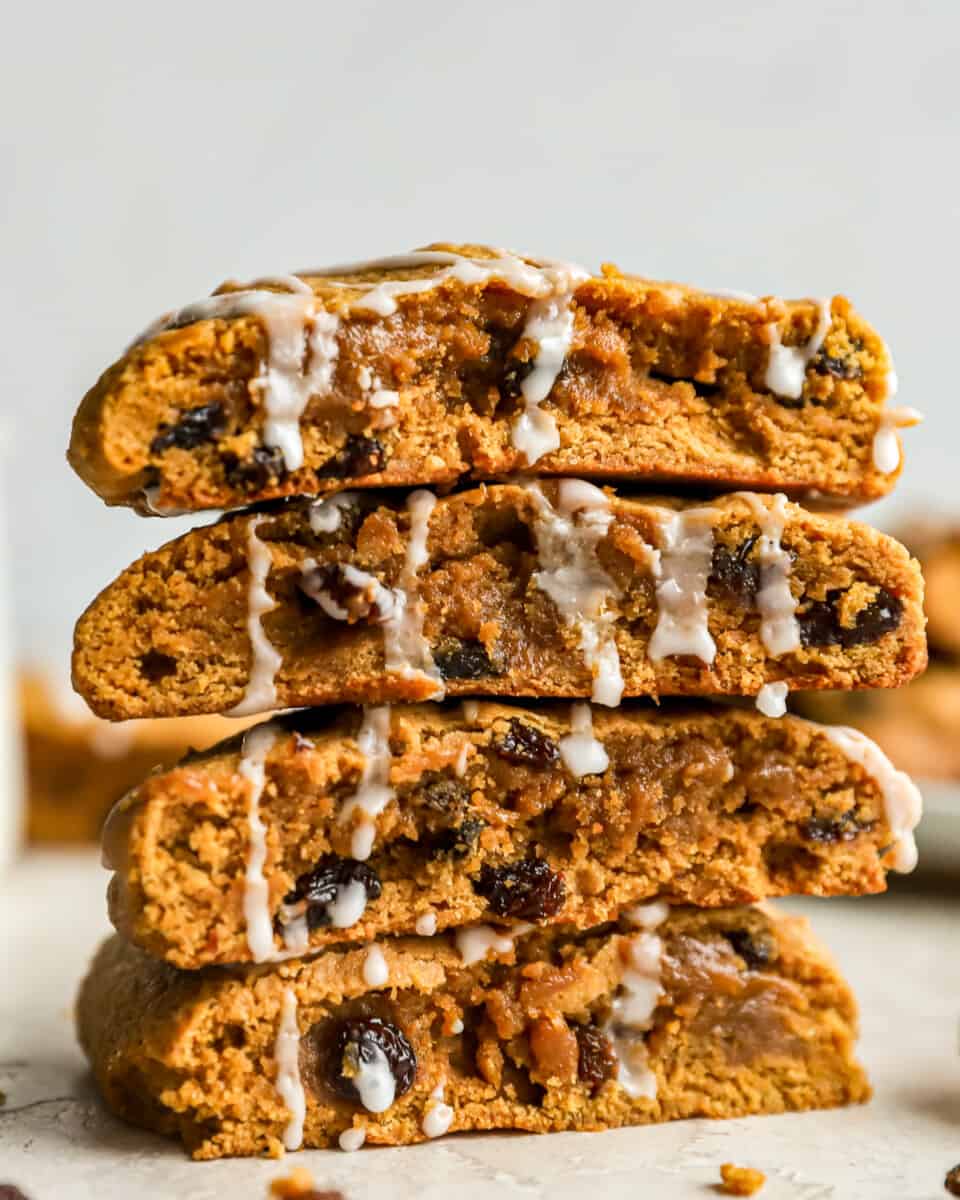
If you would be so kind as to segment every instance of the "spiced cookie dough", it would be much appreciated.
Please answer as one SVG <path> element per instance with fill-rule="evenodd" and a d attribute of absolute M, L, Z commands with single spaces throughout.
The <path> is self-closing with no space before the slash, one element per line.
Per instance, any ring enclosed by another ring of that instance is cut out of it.
<path fill-rule="evenodd" d="M 116 928 L 152 954 L 182 968 L 287 957 L 342 943 L 506 919 L 589 928 L 614 919 L 624 907 L 656 897 L 715 908 L 782 894 L 861 894 L 884 889 L 886 868 L 911 870 L 916 856 L 912 832 L 922 808 L 918 791 L 869 744 L 852 746 L 807 721 L 729 708 L 627 706 L 617 711 L 544 704 L 537 709 L 469 702 L 334 713 L 313 710 L 276 719 L 146 780 L 119 804 L 105 829 L 104 860 L 113 868 L 109 909 Z"/>
<path fill-rule="evenodd" d="M 921 670 L 926 660 L 920 572 L 903 547 L 888 537 L 845 518 L 809 513 L 779 497 L 736 493 L 707 502 L 619 497 L 578 480 L 479 487 L 440 499 L 424 489 L 394 501 L 372 492 L 345 493 L 320 502 L 292 501 L 266 512 L 237 514 L 186 534 L 133 564 L 93 602 L 76 626 L 74 684 L 95 711 L 108 719 L 226 711 L 241 713 L 349 701 L 377 703 L 465 694 L 591 698 L 608 706 L 638 695 L 755 695 L 768 684 L 813 689 L 897 686 Z"/>
<path fill-rule="evenodd" d="M 752 908 L 700 910 L 653 904 L 634 911 L 617 926 L 579 934 L 558 927 L 522 935 L 481 926 L 429 939 L 389 939 L 270 968 L 177 972 L 115 936 L 100 949 L 78 999 L 79 1035 L 109 1107 L 127 1121 L 179 1137 L 196 1158 L 281 1153 L 282 1148 L 409 1144 L 455 1131 L 509 1129 L 537 1132 L 596 1129 L 693 1117 L 732 1117 L 834 1106 L 868 1099 L 869 1087 L 853 1055 L 857 1015 L 850 991 L 803 921 Z"/>
<path fill-rule="evenodd" d="M 68 455 L 73 468 L 105 501 L 161 513 L 232 508 L 288 495 L 316 495 L 343 487 L 449 485 L 462 478 L 493 478 L 535 466 L 540 475 L 582 475 L 656 483 L 817 493 L 848 504 L 887 494 L 901 469 L 897 428 L 917 421 L 914 411 L 889 406 L 896 387 L 890 356 L 882 340 L 844 299 L 785 301 L 649 281 L 606 265 L 599 277 L 573 265 L 522 258 L 479 246 L 437 245 L 410 255 L 259 280 L 246 286 L 228 282 L 210 298 L 174 312 L 152 325 L 100 379 L 78 408 Z"/>

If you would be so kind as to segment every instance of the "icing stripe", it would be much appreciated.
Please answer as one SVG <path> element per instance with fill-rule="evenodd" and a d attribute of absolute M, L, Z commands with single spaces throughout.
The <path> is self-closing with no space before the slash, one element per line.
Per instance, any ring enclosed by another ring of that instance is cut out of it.
<path fill-rule="evenodd" d="M 708 665 L 715 661 L 716 645 L 709 631 L 706 590 L 712 565 L 714 541 L 713 524 L 718 513 L 709 507 L 674 511 L 663 510 L 660 520 L 661 548 L 653 563 L 658 609 L 657 623 L 648 646 L 648 658 L 655 663 L 676 655 L 692 655 Z"/>
<path fill-rule="evenodd" d="M 275 601 L 266 589 L 266 583 L 272 564 L 270 551 L 256 533 L 265 516 L 258 515 L 249 519 L 247 528 L 249 573 L 247 626 L 252 655 L 250 674 L 242 700 L 229 711 L 228 715 L 243 716 L 276 708 L 277 702 L 275 679 L 282 662 L 282 656 L 273 646 L 265 634 L 261 617 L 275 607 Z"/>

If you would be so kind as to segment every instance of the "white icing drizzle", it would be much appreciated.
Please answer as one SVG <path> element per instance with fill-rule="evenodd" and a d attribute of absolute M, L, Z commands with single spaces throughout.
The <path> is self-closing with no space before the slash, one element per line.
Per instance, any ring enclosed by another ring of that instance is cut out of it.
<path fill-rule="evenodd" d="M 631 1098 L 657 1098 L 657 1080 L 647 1064 L 646 1049 L 641 1035 L 651 1027 L 653 1015 L 662 992 L 660 977 L 662 941 L 653 930 L 669 915 L 669 906 L 662 900 L 646 905 L 637 906 L 628 913 L 633 922 L 643 926 L 643 931 L 632 938 L 628 945 L 629 958 L 620 983 L 620 992 L 613 1001 L 606 1031 L 611 1039 L 618 1062 L 618 1082 Z"/>
<path fill-rule="evenodd" d="M 609 757 L 602 743 L 594 736 L 591 706 L 584 703 L 573 704 L 571 710 L 571 733 L 560 740 L 559 751 L 564 764 L 573 776 L 577 778 L 594 774 L 603 774 L 609 765 Z"/>
<path fill-rule="evenodd" d="M 272 563 L 270 551 L 257 535 L 257 529 L 264 518 L 263 514 L 249 518 L 247 527 L 249 575 L 247 629 L 252 651 L 252 663 L 244 695 L 241 701 L 229 710 L 228 715 L 243 716 L 276 708 L 277 701 L 275 681 L 277 672 L 282 664 L 282 657 L 266 636 L 262 623 L 262 616 L 274 608 L 275 601 L 265 587 Z"/>
<path fill-rule="evenodd" d="M 887 823 L 894 838 L 890 859 L 891 865 L 898 872 L 909 873 L 917 864 L 917 851 L 914 832 L 922 814 L 922 798 L 919 790 L 907 774 L 895 768 L 887 756 L 876 743 L 859 731 L 852 728 L 840 726 L 819 726 L 824 735 L 851 761 L 859 765 L 876 782 L 882 793 Z"/>
<path fill-rule="evenodd" d="M 431 937 L 435 935 L 437 930 L 437 918 L 436 913 L 431 911 L 418 916 L 415 923 L 415 931 L 420 936 L 427 937 Z"/>
<path fill-rule="evenodd" d="M 762 643 L 769 654 L 775 657 L 798 650 L 801 646 L 799 626 L 796 617 L 797 602 L 790 588 L 792 559 L 780 542 L 788 518 L 787 497 L 780 492 L 770 499 L 753 493 L 739 493 L 749 503 L 760 526 L 760 535 L 757 551 L 761 571 L 760 586 L 755 602 L 761 617 L 760 635 Z"/>
<path fill-rule="evenodd" d="M 769 357 L 764 379 L 765 386 L 775 394 L 786 398 L 799 399 L 802 394 L 807 366 L 820 349 L 829 330 L 831 322 L 831 303 L 829 299 L 818 301 L 819 312 L 818 324 L 811 338 L 804 345 L 787 347 L 782 344 L 779 324 L 775 321 L 767 326 L 770 342 Z"/>
<path fill-rule="evenodd" d="M 248 809 L 247 818 L 249 843 L 244 882 L 243 903 L 247 943 L 254 962 L 270 961 L 274 952 L 274 935 L 269 900 L 269 888 L 263 873 L 267 855 L 266 828 L 260 816 L 259 805 L 265 785 L 265 760 L 277 737 L 272 722 L 250 729 L 244 734 L 238 771 L 248 784 Z"/>
<path fill-rule="evenodd" d="M 465 741 L 461 746 L 458 756 L 454 763 L 454 772 L 457 777 L 461 778 L 465 775 L 468 763 L 469 753 L 471 746 L 471 742 Z"/>
<path fill-rule="evenodd" d="M 555 416 L 539 407 L 552 390 L 569 350 L 574 330 L 574 317 L 572 309 L 573 288 L 569 287 L 562 295 L 538 301 L 531 306 L 522 336 L 536 342 L 538 346 L 531 371 L 523 380 L 520 387 L 526 406 L 512 425 L 512 444 L 525 456 L 527 465 L 532 465 L 545 455 L 560 448 L 560 437 Z"/>
<path fill-rule="evenodd" d="M 254 384 L 262 391 L 265 416 L 263 443 L 281 450 L 287 470 L 294 471 L 304 465 L 300 420 L 309 398 L 330 392 L 338 354 L 339 318 L 323 308 L 308 285 L 293 275 L 262 278 L 239 290 L 214 295 L 171 314 L 150 326 L 137 342 L 152 338 L 163 332 L 206 319 L 254 316 L 263 322 L 267 339 L 267 353 Z M 288 289 L 285 293 L 264 290 L 271 285 Z"/>
<path fill-rule="evenodd" d="M 402 611 L 403 599 L 399 593 L 384 587 L 376 577 L 348 563 L 341 563 L 339 567 L 345 581 L 359 593 L 367 607 L 370 620 L 385 624 Z M 306 557 L 301 564 L 301 589 L 332 619 L 348 622 L 357 617 L 339 603 L 334 592 L 315 584 L 311 576 L 317 566 L 316 559 Z"/>
<path fill-rule="evenodd" d="M 348 508 L 355 503 L 358 497 L 356 492 L 347 491 L 335 494 L 314 502 L 308 510 L 308 518 L 312 531 L 317 534 L 337 532 L 341 526 L 343 510 Z"/>
<path fill-rule="evenodd" d="M 368 408 L 376 410 L 384 410 L 398 407 L 400 400 L 399 391 L 383 388 L 380 378 L 374 375 L 370 368 L 365 365 L 358 370 L 358 381 L 361 391 L 365 397 Z M 386 428 L 395 423 L 395 416 L 391 414 L 386 414 L 380 419 L 379 428 Z"/>
<path fill-rule="evenodd" d="M 388 1060 L 384 1052 L 378 1046 L 366 1046 L 364 1050 L 364 1058 L 356 1051 L 356 1073 L 351 1077 L 362 1104 L 369 1112 L 382 1113 L 391 1106 L 395 1097 L 395 1080 Z"/>
<path fill-rule="evenodd" d="M 389 781 L 391 754 L 389 742 L 390 726 L 390 706 L 364 708 L 362 724 L 357 736 L 357 745 L 364 758 L 360 781 L 354 795 L 347 800 L 337 817 L 340 823 L 348 823 L 356 812 L 363 818 L 354 828 L 351 847 L 352 856 L 361 862 L 370 857 L 375 833 L 375 821 L 393 797 L 394 793 Z"/>
<path fill-rule="evenodd" d="M 363 980 L 368 987 L 375 988 L 384 986 L 389 981 L 389 969 L 385 958 L 379 945 L 373 942 L 368 949 L 363 966 Z"/>
<path fill-rule="evenodd" d="M 300 1075 L 299 1059 L 300 1035 L 297 1018 L 297 998 L 291 986 L 284 990 L 280 1023 L 276 1038 L 274 1054 L 277 1066 L 276 1088 L 289 1112 L 289 1119 L 283 1133 L 284 1146 L 289 1152 L 298 1149 L 302 1143 L 306 1106 L 306 1098 Z"/>
<path fill-rule="evenodd" d="M 335 928 L 347 928 L 353 925 L 362 917 L 366 907 L 367 895 L 364 884 L 357 880 L 352 880 L 344 885 L 337 887 L 334 899 L 325 905 L 325 911 L 331 925 Z"/>
<path fill-rule="evenodd" d="M 338 1139 L 338 1144 L 341 1150 L 348 1152 L 356 1152 L 363 1146 L 366 1136 L 366 1131 L 364 1127 L 360 1126 L 353 1126 L 342 1131 Z"/>
<path fill-rule="evenodd" d="M 444 1102 L 444 1082 L 441 1081 L 431 1092 L 422 1122 L 421 1128 L 426 1137 L 432 1139 L 442 1136 L 447 1133 L 453 1121 L 454 1113 L 453 1108 Z"/>
<path fill-rule="evenodd" d="M 470 965 L 484 959 L 492 952 L 499 955 L 511 952 L 514 940 L 531 930 L 533 926 L 525 922 L 514 926 L 508 931 L 502 932 L 487 924 L 480 924 L 461 927 L 455 931 L 455 942 L 464 965 Z"/>
<path fill-rule="evenodd" d="M 535 584 L 551 598 L 565 624 L 572 626 L 579 632 L 584 661 L 593 675 L 592 700 L 615 708 L 620 702 L 624 688 L 618 650 L 614 638 L 616 585 L 598 562 L 597 549 L 613 519 L 608 496 L 598 488 L 581 480 L 565 479 L 558 484 L 557 507 L 551 505 L 536 482 L 526 485 L 538 508 L 535 528 L 540 569 L 533 576 Z"/>
<path fill-rule="evenodd" d="M 464 1031 L 464 1024 L 461 1018 L 457 1017 L 453 1021 L 450 1026 L 452 1035 L 458 1035 Z"/>
<path fill-rule="evenodd" d="M 174 517 L 188 515 L 189 510 L 177 508 L 173 506 L 165 506 L 160 503 L 159 496 L 161 489 L 159 483 L 143 488 L 141 493 L 145 506 L 150 514 L 161 517 Z"/>
<path fill-rule="evenodd" d="M 280 911 L 284 919 L 282 931 L 285 953 L 281 954 L 274 954 L 273 958 L 278 961 L 286 958 L 299 957 L 307 953 L 309 946 L 309 929 L 305 910 L 287 918 L 284 905 Z"/>
<path fill-rule="evenodd" d="M 426 678 L 434 684 L 434 698 L 442 698 L 445 688 L 428 643 L 423 635 L 423 609 L 418 593 L 418 570 L 428 562 L 428 536 L 430 515 L 436 503 L 436 497 L 428 490 L 420 489 L 408 495 L 407 502 L 410 524 L 404 564 L 394 594 L 394 609 L 384 622 L 385 664 L 388 671 L 406 678 Z"/>
<path fill-rule="evenodd" d="M 660 519 L 661 548 L 653 563 L 658 609 L 658 620 L 648 646 L 648 656 L 654 663 L 675 655 L 691 655 L 710 665 L 715 658 L 716 647 L 708 626 L 707 585 L 712 564 L 716 510 L 706 507 L 664 512 Z"/>
<path fill-rule="evenodd" d="M 786 682 L 779 681 L 766 683 L 762 686 L 757 694 L 755 702 L 756 708 L 764 715 L 771 718 L 779 718 L 785 715 L 787 708 L 786 704 L 789 688 Z"/>
<path fill-rule="evenodd" d="M 872 461 L 875 468 L 883 474 L 893 474 L 900 465 L 900 448 L 897 430 L 914 426 L 923 420 L 923 414 L 914 408 L 903 406 L 887 407 L 882 413 L 872 444 Z"/>

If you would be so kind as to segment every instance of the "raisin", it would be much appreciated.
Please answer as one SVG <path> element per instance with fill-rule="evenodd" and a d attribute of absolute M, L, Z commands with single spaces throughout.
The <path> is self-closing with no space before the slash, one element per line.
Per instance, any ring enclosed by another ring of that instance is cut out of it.
<path fill-rule="evenodd" d="M 509 358 L 506 363 L 501 378 L 499 388 L 502 398 L 509 400 L 517 399 L 521 395 L 523 381 L 533 372 L 535 364 L 533 360 L 524 361 L 514 358 Z"/>
<path fill-rule="evenodd" d="M 393 593 L 378 584 L 373 578 L 343 563 L 327 563 L 310 568 L 304 572 L 300 584 L 302 593 L 320 606 L 327 615 L 351 624 L 361 621 L 372 623 L 382 623 L 395 613 Z"/>
<path fill-rule="evenodd" d="M 312 870 L 297 879 L 293 890 L 284 897 L 284 903 L 290 905 L 305 901 L 308 927 L 312 930 L 329 924 L 327 906 L 336 900 L 340 890 L 351 883 L 358 882 L 363 886 L 368 900 L 376 900 L 381 894 L 381 884 L 377 872 L 365 863 L 328 854 L 322 858 Z"/>
<path fill-rule="evenodd" d="M 777 941 L 769 934 L 762 932 L 752 933 L 745 929 L 726 930 L 724 936 L 734 950 L 744 961 L 748 969 L 755 970 L 760 969 L 776 960 L 778 953 Z"/>
<path fill-rule="evenodd" d="M 177 663 L 173 657 L 153 649 L 143 655 L 140 659 L 140 671 L 144 678 L 152 683 L 157 683 L 168 677 L 175 675 L 177 671 Z"/>
<path fill-rule="evenodd" d="M 848 380 L 862 378 L 862 368 L 858 359 L 853 356 L 833 356 L 821 351 L 814 359 L 812 365 L 814 370 L 821 375 L 831 375 L 837 378 Z"/>
<path fill-rule="evenodd" d="M 341 449 L 317 469 L 317 476 L 339 478 L 360 477 L 373 474 L 383 469 L 386 461 L 385 448 L 379 440 L 359 435 L 349 435 Z"/>
<path fill-rule="evenodd" d="M 442 830 L 425 841 L 426 847 L 431 858 L 449 857 L 455 860 L 466 858 L 474 851 L 480 834 L 486 825 L 484 821 L 474 818 L 467 818 L 457 827 Z"/>
<path fill-rule="evenodd" d="M 498 916 L 524 920 L 539 921 L 554 917 L 563 907 L 566 891 L 562 876 L 554 872 L 543 859 L 528 859 L 499 867 L 484 865 L 478 879 L 473 882 L 474 890 L 486 898 L 490 910 Z"/>
<path fill-rule="evenodd" d="M 709 581 L 712 591 L 745 609 L 752 606 L 760 588 L 761 570 L 759 562 L 750 561 L 750 555 L 760 536 L 753 534 L 733 549 L 718 542 L 714 547 Z"/>
<path fill-rule="evenodd" d="M 516 718 L 511 718 L 508 729 L 502 738 L 492 741 L 492 747 L 497 754 L 508 761 L 517 764 L 545 768 L 557 764 L 560 758 L 558 746 L 553 740 L 536 728 L 525 724 Z"/>
<path fill-rule="evenodd" d="M 592 1093 L 596 1093 L 606 1080 L 616 1078 L 618 1073 L 618 1060 L 610 1039 L 596 1026 L 576 1026 L 575 1031 L 578 1044 L 578 1078 L 589 1087 Z"/>
<path fill-rule="evenodd" d="M 249 491 L 261 491 L 274 481 L 282 482 L 287 474 L 284 458 L 281 451 L 274 447 L 259 446 L 253 449 L 251 458 L 243 460 L 231 452 L 222 456 L 225 479 L 230 486 Z"/>
<path fill-rule="evenodd" d="M 353 1081 L 362 1066 L 375 1066 L 384 1056 L 393 1077 L 395 1088 L 394 1098 L 398 1098 L 409 1090 L 414 1081 L 417 1067 L 417 1057 L 409 1041 L 396 1025 L 376 1017 L 343 1021 L 333 1036 L 327 1062 L 327 1082 L 335 1094 L 355 1102 L 361 1098 Z"/>
<path fill-rule="evenodd" d="M 183 449 L 191 449 L 206 442 L 217 440 L 226 429 L 226 418 L 222 406 L 218 401 L 182 413 L 175 425 L 162 424 L 150 445 L 151 453 L 158 454 L 172 447 Z"/>
<path fill-rule="evenodd" d="M 432 778 L 421 784 L 422 802 L 425 807 L 437 812 L 447 813 L 462 811 L 469 799 L 470 792 L 466 785 L 459 780 L 436 774 Z"/>
<path fill-rule="evenodd" d="M 814 817 L 801 824 L 800 829 L 801 835 L 808 841 L 825 844 L 852 841 L 861 833 L 872 828 L 874 822 L 859 822 L 851 811 L 847 812 L 833 817 Z"/>
<path fill-rule="evenodd" d="M 473 680 L 498 674 L 483 645 L 478 641 L 455 640 L 434 651 L 434 661 L 443 679 L 466 679 Z"/>
<path fill-rule="evenodd" d="M 493 415 L 501 398 L 501 387 L 509 354 L 517 340 L 517 333 L 513 330 L 491 325 L 483 330 L 488 336 L 488 348 L 482 356 L 464 361 L 457 370 L 464 399 L 477 411 L 485 415 Z"/>
<path fill-rule="evenodd" d="M 944 1180 L 944 1188 L 951 1195 L 960 1197 L 960 1163 L 948 1171 Z"/>
<path fill-rule="evenodd" d="M 797 617 L 802 645 L 806 647 L 816 646 L 839 645 L 845 649 L 856 645 L 871 644 L 899 627 L 903 606 L 899 599 L 881 587 L 873 600 L 857 613 L 853 626 L 843 626 L 838 615 L 838 604 L 844 593 L 838 589 L 829 592 L 825 600 L 812 602 Z"/>

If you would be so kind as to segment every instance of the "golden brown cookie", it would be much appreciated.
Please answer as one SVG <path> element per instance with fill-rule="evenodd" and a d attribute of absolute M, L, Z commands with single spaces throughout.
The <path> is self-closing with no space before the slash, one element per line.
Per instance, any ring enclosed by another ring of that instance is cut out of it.
<path fill-rule="evenodd" d="M 817 493 L 848 504 L 888 493 L 901 467 L 896 427 L 914 422 L 914 413 L 889 407 L 896 381 L 885 344 L 844 298 L 792 301 L 707 291 L 625 275 L 608 265 L 599 277 L 573 266 L 518 257 L 484 247 L 439 245 L 409 256 L 262 280 L 250 285 L 225 284 L 215 296 L 162 318 L 128 349 L 84 398 L 76 417 L 68 458 L 76 471 L 107 502 L 157 511 L 233 508 L 285 495 L 320 494 L 342 487 L 449 485 L 462 478 L 493 478 L 535 466 L 538 473 L 641 480 L 647 483 Z"/>
<path fill-rule="evenodd" d="M 346 493 L 321 502 L 293 501 L 268 512 L 238 514 L 190 532 L 133 564 L 92 603 L 77 625 L 73 666 L 75 686 L 97 713 L 111 719 L 224 711 L 247 712 L 349 701 L 374 703 L 470 694 L 591 698 L 613 706 L 624 696 L 755 694 L 772 683 L 798 688 L 896 687 L 921 670 L 926 660 L 920 571 L 904 549 L 890 538 L 842 517 L 811 514 L 779 498 L 736 493 L 707 502 L 619 497 L 578 480 L 480 487 L 439 499 L 423 490 L 392 500 L 372 492 Z"/>
<path fill-rule="evenodd" d="M 177 972 L 115 936 L 101 949 L 81 990 L 77 1012 L 80 1037 L 108 1106 L 127 1121 L 177 1136 L 197 1158 L 280 1153 L 283 1148 L 413 1143 L 454 1131 L 598 1129 L 696 1116 L 729 1117 L 827 1107 L 866 1100 L 870 1089 L 853 1055 L 857 1015 L 850 991 L 803 921 L 752 908 L 701 910 L 653 905 L 632 912 L 622 925 L 579 934 L 556 927 L 524 936 L 481 926 L 429 939 L 388 939 L 270 968 Z"/>
<path fill-rule="evenodd" d="M 115 871 L 108 894 L 115 927 L 153 955 L 183 968 L 244 961 L 266 961 L 348 942 L 507 919 L 588 928 L 616 918 L 624 907 L 656 897 L 715 908 L 782 894 L 859 894 L 883 890 L 887 868 L 911 870 L 915 857 L 912 829 L 920 815 L 919 793 L 874 750 L 867 761 L 812 723 L 726 707 L 628 705 L 616 711 L 554 704 L 526 707 L 470 702 L 357 711 L 309 710 L 274 720 L 144 781 L 119 804 L 105 828 L 104 859 Z"/>

